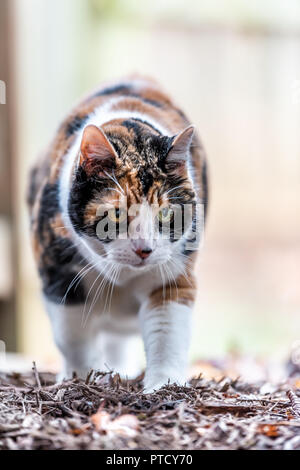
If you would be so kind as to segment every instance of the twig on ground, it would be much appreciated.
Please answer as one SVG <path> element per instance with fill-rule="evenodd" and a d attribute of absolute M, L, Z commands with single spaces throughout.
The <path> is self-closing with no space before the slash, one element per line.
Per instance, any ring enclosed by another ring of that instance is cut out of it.
<path fill-rule="evenodd" d="M 287 393 L 287 395 L 292 405 L 292 411 L 295 417 L 300 418 L 300 399 L 298 399 L 296 395 L 292 390 L 288 390 Z"/>

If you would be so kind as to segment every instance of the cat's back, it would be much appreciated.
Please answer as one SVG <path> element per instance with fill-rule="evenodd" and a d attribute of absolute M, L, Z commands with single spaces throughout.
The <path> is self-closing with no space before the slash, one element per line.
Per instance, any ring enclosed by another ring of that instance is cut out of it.
<path fill-rule="evenodd" d="M 29 206 L 32 210 L 38 194 L 45 184 L 56 185 L 58 181 L 66 156 L 84 127 L 89 124 L 100 126 L 114 119 L 122 117 L 126 118 L 129 116 L 141 121 L 145 121 L 166 135 L 172 136 L 183 130 L 190 123 L 186 116 L 160 87 L 154 79 L 135 76 L 119 81 L 105 84 L 90 94 L 77 105 L 73 109 L 60 125 L 55 136 L 43 158 L 41 157 L 32 171 L 28 198 Z M 203 176 L 205 172 L 205 157 L 202 145 L 197 137 L 192 149 L 193 165 L 200 189 L 203 187 Z M 202 194 L 202 198 L 206 197 Z"/>
<path fill-rule="evenodd" d="M 171 136 L 179 132 L 190 123 L 182 111 L 175 105 L 167 94 L 160 87 L 157 82 L 149 78 L 131 77 L 117 82 L 109 83 L 103 85 L 99 88 L 91 93 L 76 106 L 73 109 L 60 126 L 50 149 L 50 156 L 51 160 L 58 163 L 63 155 L 65 155 L 74 142 L 79 132 L 88 124 L 93 124 L 97 126 L 101 126 L 116 118 L 123 116 L 127 118 L 130 115 L 138 119 L 152 122 L 154 126 L 161 127 L 166 134 Z"/>

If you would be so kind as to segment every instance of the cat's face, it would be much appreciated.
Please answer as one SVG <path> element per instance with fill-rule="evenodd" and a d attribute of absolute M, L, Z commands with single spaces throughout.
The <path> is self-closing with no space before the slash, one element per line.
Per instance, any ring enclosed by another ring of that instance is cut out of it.
<path fill-rule="evenodd" d="M 189 173 L 188 164 L 194 129 L 190 127 L 174 137 L 163 136 L 145 123 L 132 119 L 110 123 L 101 129 L 94 126 L 86 126 L 81 143 L 80 159 L 76 168 L 69 201 L 69 209 L 70 217 L 76 231 L 96 254 L 106 257 L 108 261 L 137 268 L 142 268 L 165 263 L 184 250 L 187 234 L 190 234 L 196 217 L 196 196 Z"/>

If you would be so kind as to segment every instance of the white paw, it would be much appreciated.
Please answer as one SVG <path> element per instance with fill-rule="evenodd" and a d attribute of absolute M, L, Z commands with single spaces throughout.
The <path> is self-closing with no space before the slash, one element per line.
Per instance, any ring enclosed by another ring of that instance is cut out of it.
<path fill-rule="evenodd" d="M 144 380 L 145 386 L 143 392 L 145 394 L 150 394 L 155 392 L 156 391 L 169 384 L 174 384 L 174 383 L 179 386 L 183 386 L 186 382 L 185 378 L 176 376 L 177 377 L 172 377 L 165 376 L 161 377 L 148 377 L 150 378 L 145 377 L 145 382 Z"/>
<path fill-rule="evenodd" d="M 65 376 L 65 372 L 63 371 L 59 372 L 61 373 L 56 374 L 56 382 L 59 383 L 64 381 L 66 377 Z"/>
<path fill-rule="evenodd" d="M 73 372 L 73 369 L 66 369 L 64 368 L 61 372 L 57 374 L 56 379 L 57 382 L 63 382 L 64 380 L 68 380 L 73 378 L 73 377 L 75 370 Z M 90 369 L 76 369 L 76 373 L 77 377 L 82 379 L 85 380 L 87 376 L 90 371 Z"/>

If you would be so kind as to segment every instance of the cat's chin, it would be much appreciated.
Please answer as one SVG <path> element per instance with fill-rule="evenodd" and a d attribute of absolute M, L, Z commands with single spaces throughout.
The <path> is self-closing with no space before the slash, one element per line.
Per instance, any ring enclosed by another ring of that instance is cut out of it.
<path fill-rule="evenodd" d="M 139 271 L 144 271 L 152 269 L 157 265 L 153 264 L 149 264 L 151 263 L 145 264 L 146 263 L 142 263 L 138 264 L 135 264 L 137 265 L 131 264 L 123 264 L 123 266 L 132 270 Z"/>
<path fill-rule="evenodd" d="M 163 265 L 167 263 L 168 259 L 164 260 L 160 260 L 156 262 L 150 262 L 152 263 L 147 262 L 143 262 L 135 264 L 127 263 L 123 261 L 115 260 L 117 264 L 123 268 L 141 272 L 142 271 L 147 271 Z"/>

